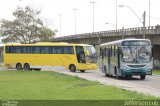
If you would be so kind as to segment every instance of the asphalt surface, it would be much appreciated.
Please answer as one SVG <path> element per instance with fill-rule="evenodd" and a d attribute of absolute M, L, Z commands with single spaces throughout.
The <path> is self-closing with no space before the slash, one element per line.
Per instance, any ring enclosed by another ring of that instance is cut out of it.
<path fill-rule="evenodd" d="M 147 75 L 145 80 L 141 80 L 140 77 L 141 76 L 134 76 L 131 78 L 124 78 L 120 79 L 120 81 L 129 82 L 134 84 L 138 84 L 146 86 L 148 86 L 159 89 L 160 91 L 160 75 Z M 88 73 L 99 76 L 100 77 L 108 79 L 111 79 L 118 80 L 114 77 L 105 77 L 104 74 L 105 73 L 103 73 L 98 70 L 91 70 L 93 71 L 89 71 L 85 72 Z"/>

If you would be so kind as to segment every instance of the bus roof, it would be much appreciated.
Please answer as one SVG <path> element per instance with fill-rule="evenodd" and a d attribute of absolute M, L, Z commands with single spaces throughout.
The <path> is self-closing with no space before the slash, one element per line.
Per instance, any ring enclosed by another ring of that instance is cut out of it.
<path fill-rule="evenodd" d="M 13 43 L 3 44 L 6 46 L 91 46 L 93 45 L 83 44 L 78 44 L 63 42 L 37 42 L 37 43 L 23 44 L 17 43 Z"/>
<path fill-rule="evenodd" d="M 132 41 L 130 40 L 135 41 L 139 40 L 142 41 L 149 41 L 150 43 L 150 40 L 148 39 L 140 39 L 128 38 L 130 39 L 126 39 L 118 40 L 114 41 L 101 44 L 100 47 L 111 45 L 122 45 L 120 44 L 124 41 Z"/>

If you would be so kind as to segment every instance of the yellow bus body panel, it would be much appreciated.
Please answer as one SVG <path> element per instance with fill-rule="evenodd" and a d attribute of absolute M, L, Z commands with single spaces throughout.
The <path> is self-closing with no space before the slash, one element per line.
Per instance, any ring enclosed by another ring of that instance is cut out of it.
<path fill-rule="evenodd" d="M 15 44 L 14 46 L 32 46 L 64 46 L 73 46 L 74 48 L 74 54 L 21 54 L 15 53 L 17 54 L 11 53 L 5 53 L 5 47 L 4 50 L 4 64 L 6 67 L 10 67 L 15 68 L 17 63 L 18 63 L 22 64 L 22 68 L 24 64 L 27 63 L 32 67 L 44 67 L 51 66 L 49 67 L 60 66 L 65 67 L 65 69 L 69 69 L 69 65 L 72 64 L 74 64 L 75 65 L 77 70 L 93 70 L 97 68 L 97 67 L 96 63 L 78 63 L 77 58 L 75 52 L 75 46 L 83 46 L 85 45 L 75 44 L 59 43 L 39 43 L 35 44 Z M 4 45 L 7 46 L 11 46 L 11 44 L 7 44 L 9 45 Z"/>

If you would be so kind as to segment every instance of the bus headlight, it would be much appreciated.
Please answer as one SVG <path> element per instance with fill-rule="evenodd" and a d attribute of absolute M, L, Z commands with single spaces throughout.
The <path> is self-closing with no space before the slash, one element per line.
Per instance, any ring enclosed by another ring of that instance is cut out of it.
<path fill-rule="evenodd" d="M 149 71 L 153 68 L 152 64 L 148 64 L 150 65 L 147 65 L 147 70 L 149 70 Z"/>
<path fill-rule="evenodd" d="M 123 70 L 127 70 L 128 68 L 128 66 L 126 65 L 121 65 L 121 69 Z"/>

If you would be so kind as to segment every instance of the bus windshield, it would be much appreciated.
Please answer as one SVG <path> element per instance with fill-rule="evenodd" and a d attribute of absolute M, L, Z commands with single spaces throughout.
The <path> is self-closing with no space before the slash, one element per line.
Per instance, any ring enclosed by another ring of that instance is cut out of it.
<path fill-rule="evenodd" d="M 84 47 L 85 49 L 86 50 L 89 52 L 89 55 L 95 54 L 96 52 L 94 47 L 92 46 L 86 46 Z"/>
<path fill-rule="evenodd" d="M 86 56 L 86 61 L 92 63 L 96 63 L 97 62 L 97 58 L 96 51 L 94 47 L 95 46 L 84 46 L 84 49 L 88 51 L 89 53 L 87 57 Z"/>
<path fill-rule="evenodd" d="M 147 63 L 151 61 L 152 57 L 151 46 L 123 46 L 122 49 L 122 55 L 121 60 L 126 63 L 137 63 L 135 64 L 143 63 Z"/>

